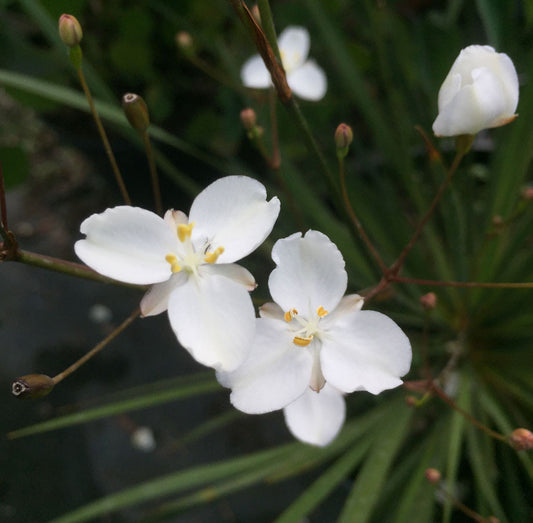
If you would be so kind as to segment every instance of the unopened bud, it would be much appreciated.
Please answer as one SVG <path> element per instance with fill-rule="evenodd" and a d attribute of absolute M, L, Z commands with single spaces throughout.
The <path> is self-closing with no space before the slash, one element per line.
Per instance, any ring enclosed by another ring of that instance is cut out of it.
<path fill-rule="evenodd" d="M 437 297 L 435 293 L 431 292 L 428 293 L 420 297 L 420 303 L 424 309 L 430 311 L 435 309 L 437 302 Z"/>
<path fill-rule="evenodd" d="M 176 44 L 179 49 L 186 55 L 190 55 L 194 54 L 194 49 L 192 36 L 187 31 L 181 31 L 176 34 L 175 39 Z"/>
<path fill-rule="evenodd" d="M 508 437 L 508 441 L 512 448 L 518 451 L 525 450 L 529 450 L 533 449 L 533 433 L 525 428 L 518 428 L 513 431 Z"/>
<path fill-rule="evenodd" d="M 19 398 L 24 399 L 37 399 L 46 396 L 53 389 L 55 384 L 51 377 L 41 374 L 31 374 L 17 378 L 12 384 L 12 393 Z"/>
<path fill-rule="evenodd" d="M 440 471 L 434 468 L 429 468 L 425 470 L 425 476 L 429 483 L 433 484 L 437 484 L 440 480 L 441 479 L 441 475 Z"/>
<path fill-rule="evenodd" d="M 337 156 L 340 158 L 344 158 L 348 152 L 348 149 L 353 140 L 353 132 L 350 126 L 346 124 L 342 123 L 336 129 L 334 137 L 337 150 Z"/>
<path fill-rule="evenodd" d="M 246 108 L 241 111 L 240 116 L 241 122 L 244 128 L 247 132 L 251 132 L 256 126 L 257 118 L 256 114 L 254 110 L 250 108 Z"/>
<path fill-rule="evenodd" d="M 137 94 L 127 93 L 122 97 L 122 107 L 130 125 L 140 133 L 144 133 L 150 124 L 149 112 L 146 104 L 143 98 Z"/>
<path fill-rule="evenodd" d="M 486 520 L 487 523 L 500 523 L 500 519 L 494 516 L 489 516 Z"/>
<path fill-rule="evenodd" d="M 59 33 L 60 37 L 64 44 L 69 47 L 73 47 L 79 45 L 82 39 L 83 33 L 81 26 L 77 19 L 73 16 L 68 14 L 62 14 L 59 19 Z"/>
<path fill-rule="evenodd" d="M 409 406 L 416 407 L 418 403 L 418 399 L 414 396 L 406 396 L 405 399 L 406 404 Z"/>

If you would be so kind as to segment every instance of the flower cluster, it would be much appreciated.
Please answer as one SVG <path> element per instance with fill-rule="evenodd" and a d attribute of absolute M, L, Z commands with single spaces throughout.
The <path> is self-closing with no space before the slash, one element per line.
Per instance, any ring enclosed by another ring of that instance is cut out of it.
<path fill-rule="evenodd" d="M 298 233 L 276 242 L 271 253 L 277 266 L 270 276 L 269 287 L 275 303 L 268 303 L 261 308 L 261 317 L 257 319 L 249 294 L 256 286 L 254 278 L 246 269 L 234 263 L 256 249 L 271 231 L 280 209 L 279 199 L 266 200 L 266 190 L 258 181 L 242 176 L 229 176 L 216 181 L 199 194 L 193 203 L 188 217 L 183 212 L 170 210 L 162 218 L 147 210 L 126 206 L 119 206 L 91 216 L 82 223 L 80 231 L 87 236 L 75 244 L 75 252 L 88 265 L 100 273 L 123 282 L 152 285 L 140 302 L 143 316 L 155 315 L 167 310 L 171 325 L 180 343 L 198 362 L 216 369 L 219 382 L 232 389 L 231 400 L 234 406 L 247 413 L 262 413 L 283 408 L 288 427 L 297 438 L 316 445 L 325 445 L 336 435 L 344 423 L 345 409 L 342 394 L 364 389 L 374 394 L 399 385 L 410 365 L 411 351 L 408 339 L 394 322 L 380 313 L 360 310 L 364 300 L 358 295 L 343 296 L 347 286 L 347 276 L 339 249 L 324 235 L 312 230 L 303 237 Z"/>
<path fill-rule="evenodd" d="M 77 242 L 74 249 L 81 260 L 101 274 L 123 282 L 151 285 L 140 303 L 143 317 L 168 311 L 169 320 L 180 344 L 199 362 L 216 369 L 218 382 L 231 389 L 230 400 L 237 409 L 254 415 L 283 409 L 287 426 L 296 438 L 319 447 L 328 444 L 340 431 L 345 419 L 344 394 L 362 390 L 375 395 L 400 385 L 411 364 L 411 342 L 396 323 L 381 313 L 361 309 L 365 300 L 357 294 L 345 295 L 348 279 L 341 253 L 328 237 L 317 231 L 293 234 L 276 242 L 271 253 L 276 266 L 268 280 L 273 301 L 262 306 L 257 319 L 249 293 L 257 286 L 249 271 L 235 263 L 256 249 L 270 233 L 281 209 L 276 196 L 268 202 L 264 185 L 245 176 L 230 176 L 217 180 L 200 193 L 193 202 L 189 215 L 169 209 L 163 218 L 144 209 L 122 205 L 91 216 L 80 225 L 85 238 Z M 437 135 L 450 136 L 476 133 L 485 128 L 503 125 L 513 119 L 518 100 L 518 79 L 510 58 L 487 46 L 471 46 L 463 50 L 452 67 L 439 92 L 439 114 L 432 127 Z M 310 35 L 301 27 L 289 27 L 279 36 L 279 46 L 289 86 L 303 99 L 318 100 L 324 96 L 327 86 L 325 75 L 313 61 L 307 59 Z M 260 88 L 270 86 L 270 75 L 258 54 L 244 64 L 241 75 L 246 86 Z M 346 149 L 352 136 L 343 128 L 336 147 Z"/>

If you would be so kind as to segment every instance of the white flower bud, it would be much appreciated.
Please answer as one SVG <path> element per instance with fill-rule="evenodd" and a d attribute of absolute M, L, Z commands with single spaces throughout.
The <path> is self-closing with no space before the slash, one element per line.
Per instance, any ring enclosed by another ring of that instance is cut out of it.
<path fill-rule="evenodd" d="M 484 129 L 505 125 L 516 117 L 515 111 L 518 103 L 518 80 L 515 68 L 510 58 L 505 53 L 498 53 L 490 46 L 472 45 L 462 50 L 440 88 L 438 99 L 439 113 L 433 125 L 434 135 L 443 136 L 474 135 Z"/>

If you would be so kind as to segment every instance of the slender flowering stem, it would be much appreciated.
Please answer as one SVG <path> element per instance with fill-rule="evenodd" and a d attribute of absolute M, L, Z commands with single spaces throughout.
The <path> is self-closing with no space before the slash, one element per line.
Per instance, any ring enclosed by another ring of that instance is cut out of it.
<path fill-rule="evenodd" d="M 278 61 L 282 64 L 281 56 L 277 42 L 277 35 L 269 2 L 268 0 L 258 0 L 258 6 L 261 18 L 261 24 L 264 31 L 265 35 L 271 46 Z"/>
<path fill-rule="evenodd" d="M 439 286 L 471 288 L 512 288 L 516 289 L 533 288 L 533 282 L 524 282 L 520 283 L 516 282 L 472 282 L 450 281 L 428 280 L 413 278 L 407 278 L 396 276 L 392 276 L 390 281 L 400 283 L 408 283 L 431 286 Z"/>
<path fill-rule="evenodd" d="M 339 156 L 338 158 L 339 166 L 339 173 L 341 184 L 341 190 L 345 208 L 352 222 L 364 243 L 378 264 L 383 274 L 387 272 L 388 268 L 366 233 L 353 208 L 350 202 L 345 181 L 345 177 L 344 158 Z"/>
<path fill-rule="evenodd" d="M 142 134 L 142 140 L 144 145 L 149 167 L 153 193 L 154 197 L 156 210 L 157 214 L 162 215 L 163 213 L 163 209 L 161 197 L 160 186 L 153 151 L 149 134 L 146 129 Z"/>
<path fill-rule="evenodd" d="M 453 409 L 459 413 L 469 421 L 473 425 L 495 439 L 502 441 L 507 443 L 507 437 L 489 428 L 479 421 L 466 411 L 460 407 L 437 385 L 435 381 L 431 381 L 430 384 L 430 390 Z"/>
<path fill-rule="evenodd" d="M 405 259 L 416 243 L 424 227 L 433 214 L 445 191 L 452 179 L 466 151 L 460 148 L 457 152 L 453 162 L 444 180 L 436 194 L 428 210 L 419 223 L 409 242 L 403 250 L 398 258 L 389 269 L 390 275 L 397 275 L 401 269 L 405 260 Z"/>
<path fill-rule="evenodd" d="M 121 174 L 113 152 L 106 133 L 99 115 L 97 111 L 83 72 L 81 65 L 76 69 L 81 86 L 88 101 L 92 115 L 97 127 L 101 139 L 109 160 L 124 201 L 127 205 L 131 205 L 131 200 L 128 193 Z"/>
<path fill-rule="evenodd" d="M 115 280 L 102 275 L 94 271 L 90 268 L 84 265 L 40 254 L 18 249 L 13 257 L 8 259 L 10 261 L 15 261 L 57 272 L 85 279 L 127 287 L 143 289 L 143 286 L 126 283 Z"/>
<path fill-rule="evenodd" d="M 140 314 L 140 308 L 136 308 L 134 312 L 106 337 L 87 353 L 73 364 L 63 371 L 52 378 L 55 385 L 60 382 L 74 372 L 80 367 L 104 348 L 119 334 L 127 328 Z"/>
<path fill-rule="evenodd" d="M 7 231 L 9 229 L 8 225 L 7 216 L 6 195 L 5 190 L 5 186 L 2 165 L 0 161 L 0 215 L 2 228 Z M 2 235 L 5 239 L 3 232 Z"/>

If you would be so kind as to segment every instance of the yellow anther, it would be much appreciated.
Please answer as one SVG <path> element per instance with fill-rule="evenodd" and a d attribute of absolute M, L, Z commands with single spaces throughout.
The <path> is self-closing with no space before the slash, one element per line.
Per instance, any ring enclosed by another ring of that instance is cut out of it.
<path fill-rule="evenodd" d="M 317 310 L 317 315 L 321 318 L 327 315 L 328 313 L 329 312 L 322 307 L 324 306 L 320 306 Z"/>
<path fill-rule="evenodd" d="M 284 314 L 284 318 L 286 322 L 290 322 L 298 313 L 299 312 L 295 309 L 291 309 Z"/>
<path fill-rule="evenodd" d="M 194 222 L 189 223 L 188 225 L 184 224 L 179 224 L 177 227 L 177 231 L 178 237 L 181 242 L 184 242 L 186 238 L 188 238 L 191 236 L 192 230 L 194 226 Z"/>
<path fill-rule="evenodd" d="M 171 272 L 174 273 L 181 271 L 181 267 L 178 262 L 178 260 L 176 256 L 172 254 L 169 254 L 165 256 L 165 260 L 171 265 Z"/>
<path fill-rule="evenodd" d="M 211 264 L 216 262 L 219 256 L 224 252 L 224 248 L 223 247 L 219 247 L 213 252 L 206 252 L 206 254 L 204 258 L 204 261 Z"/>
<path fill-rule="evenodd" d="M 304 338 L 304 337 L 295 336 L 293 339 L 293 343 L 298 346 L 304 347 L 308 345 L 309 345 L 313 338 L 313 336 L 308 337 Z"/>

